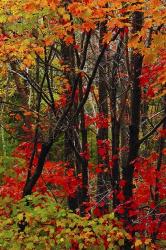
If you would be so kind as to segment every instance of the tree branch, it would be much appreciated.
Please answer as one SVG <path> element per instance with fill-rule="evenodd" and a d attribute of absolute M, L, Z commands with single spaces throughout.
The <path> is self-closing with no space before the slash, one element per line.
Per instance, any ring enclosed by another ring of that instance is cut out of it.
<path fill-rule="evenodd" d="M 139 140 L 139 146 L 141 144 L 153 134 L 157 129 L 158 128 L 159 128 L 161 124 L 165 121 L 166 117 L 166 115 L 153 129 L 142 138 Z"/>

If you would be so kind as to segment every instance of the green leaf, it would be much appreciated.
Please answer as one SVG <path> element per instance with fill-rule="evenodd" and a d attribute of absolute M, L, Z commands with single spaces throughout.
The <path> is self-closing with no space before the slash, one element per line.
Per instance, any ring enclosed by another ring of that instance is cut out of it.
<path fill-rule="evenodd" d="M 36 249 L 33 247 L 35 247 L 33 243 L 34 242 L 31 242 L 27 243 L 26 249 Z"/>
<path fill-rule="evenodd" d="M 124 246 L 124 239 L 120 239 L 118 242 L 119 247 L 120 246 Z"/>

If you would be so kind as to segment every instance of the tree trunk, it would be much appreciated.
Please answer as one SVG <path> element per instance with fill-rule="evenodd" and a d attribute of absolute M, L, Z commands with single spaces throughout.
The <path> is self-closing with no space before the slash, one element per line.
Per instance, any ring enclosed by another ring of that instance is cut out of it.
<path fill-rule="evenodd" d="M 68 80 L 70 85 L 74 84 L 75 77 L 74 74 L 73 70 L 75 66 L 74 50 L 73 45 L 68 46 L 64 43 L 62 43 L 62 57 L 65 65 L 66 65 L 70 68 L 70 72 L 66 72 L 66 77 Z M 73 130 L 73 128 L 69 128 L 65 133 L 64 138 L 64 160 L 68 162 L 69 164 L 69 168 L 74 168 L 74 165 L 78 166 L 77 165 L 77 164 L 73 148 L 71 146 L 71 142 L 73 142 L 75 140 Z M 78 194 L 76 191 L 75 197 L 68 197 L 68 207 L 75 212 L 76 210 L 79 206 Z M 71 117 L 74 112 L 75 108 L 75 106 L 74 105 L 69 114 Z M 77 174 L 78 170 L 74 169 L 75 174 Z"/>
<path fill-rule="evenodd" d="M 98 164 L 103 164 L 103 168 L 102 166 L 103 172 L 99 173 L 97 177 L 97 201 L 100 207 L 100 202 L 104 203 L 104 207 L 101 208 L 101 213 L 104 213 L 108 211 L 109 205 L 108 195 L 109 195 L 110 180 L 109 163 L 109 157 L 108 152 L 107 152 L 104 160 L 99 154 L 98 157 Z M 106 76 L 107 60 L 106 55 L 105 53 L 101 61 L 99 69 L 99 103 L 99 114 L 101 114 L 104 118 L 108 118 L 108 102 L 107 97 L 106 80 Z M 103 146 L 106 139 L 107 141 L 108 139 L 108 128 L 104 128 L 102 127 L 98 129 L 97 140 L 99 140 L 103 141 Z M 106 27 L 105 23 L 102 23 L 100 27 L 100 34 L 99 49 L 101 52 L 103 45 L 102 47 L 102 43 L 103 35 L 104 35 L 106 31 Z"/>
<path fill-rule="evenodd" d="M 120 124 L 118 116 L 117 97 L 117 90 L 118 92 L 117 85 L 118 87 L 117 78 L 118 66 L 120 62 L 121 57 L 121 53 L 123 40 L 121 39 L 119 43 L 118 42 L 117 50 L 114 56 L 113 57 L 113 62 L 112 71 L 110 91 L 111 91 L 111 101 L 110 99 L 111 107 L 111 117 L 112 125 L 111 129 L 112 137 L 112 159 L 113 163 L 112 170 L 112 178 L 113 198 L 113 208 L 115 208 L 119 205 L 119 201 L 117 197 L 117 195 L 119 191 L 120 169 L 119 162 L 119 152 L 120 132 Z"/>
<path fill-rule="evenodd" d="M 133 181 L 134 167 L 134 163 L 133 161 L 137 158 L 140 145 L 139 142 L 140 121 L 141 101 L 141 89 L 139 81 L 139 78 L 141 74 L 142 67 L 143 57 L 139 52 L 135 51 L 134 50 L 131 56 L 132 78 L 131 104 L 131 122 L 129 128 L 129 150 L 128 154 L 127 163 L 123 168 L 123 179 L 125 182 L 124 188 L 123 188 L 125 208 L 124 218 L 126 226 L 126 227 L 129 225 L 133 218 L 129 217 L 128 213 L 131 207 L 131 204 L 133 192 Z M 143 21 L 143 13 L 141 12 L 134 12 L 133 15 L 133 24 L 132 22 L 133 27 L 132 32 L 133 34 L 140 31 L 142 27 Z M 131 242 L 127 241 L 125 243 L 125 249 L 131 249 Z"/>
<path fill-rule="evenodd" d="M 127 162 L 126 166 L 124 166 L 123 171 L 123 178 L 126 182 L 126 184 L 124 187 L 124 192 L 125 200 L 127 201 L 132 197 L 133 181 L 133 175 L 134 169 L 133 160 L 135 160 L 138 155 L 139 145 L 139 139 L 140 121 L 141 99 L 141 88 L 139 82 L 139 78 L 141 74 L 143 57 L 140 53 L 134 51 L 132 55 L 131 61 L 133 77 L 132 85 L 131 102 L 131 123 L 129 127 L 129 150 Z M 143 13 L 139 12 L 135 12 L 133 15 L 133 31 L 131 32 L 135 33 L 141 30 L 142 25 L 143 21 Z"/>
<path fill-rule="evenodd" d="M 86 206 L 84 202 L 88 202 L 89 201 L 88 192 L 88 185 L 89 181 L 88 170 L 88 158 L 86 157 L 82 157 L 81 165 L 82 171 L 82 186 L 81 191 L 80 212 L 81 216 L 84 216 L 86 213 L 85 208 L 86 210 Z M 88 148 L 87 149 L 88 145 L 87 129 L 85 126 L 85 119 L 84 106 L 80 114 L 81 118 L 80 130 L 81 128 L 82 146 L 82 152 L 87 152 Z M 82 101 L 83 95 L 83 90 L 82 81 L 80 78 L 79 87 L 79 94 L 80 102 Z"/>

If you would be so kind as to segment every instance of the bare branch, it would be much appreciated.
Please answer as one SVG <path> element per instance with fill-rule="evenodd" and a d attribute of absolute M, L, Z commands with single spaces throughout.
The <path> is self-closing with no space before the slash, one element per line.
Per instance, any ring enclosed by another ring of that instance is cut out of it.
<path fill-rule="evenodd" d="M 165 120 L 166 119 L 166 115 L 153 129 L 142 138 L 139 140 L 139 146 L 141 144 L 151 136 L 161 125 Z"/>

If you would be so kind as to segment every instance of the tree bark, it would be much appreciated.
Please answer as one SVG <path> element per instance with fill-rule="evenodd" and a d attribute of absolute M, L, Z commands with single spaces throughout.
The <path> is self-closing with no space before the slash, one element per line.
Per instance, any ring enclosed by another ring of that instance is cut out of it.
<path fill-rule="evenodd" d="M 100 202 L 104 203 L 104 207 L 101 207 L 101 213 L 104 213 L 108 211 L 109 205 L 108 195 L 109 195 L 110 180 L 109 163 L 109 157 L 108 152 L 107 152 L 104 160 L 99 154 L 98 157 L 98 164 L 102 164 L 103 165 L 102 169 L 103 169 L 103 172 L 99 173 L 97 177 L 97 201 L 100 207 Z M 107 58 L 106 53 L 105 53 L 102 58 L 99 68 L 99 86 L 98 84 L 99 92 L 99 99 L 98 103 L 99 105 L 99 114 L 103 116 L 104 118 L 108 118 L 108 101 L 106 85 L 106 78 Z M 102 127 L 98 129 L 97 140 L 99 140 L 103 141 L 103 146 L 106 139 L 107 141 L 108 139 L 108 128 L 104 128 Z M 106 31 L 106 27 L 105 23 L 102 23 L 100 27 L 100 34 L 99 49 L 101 52 L 103 47 L 102 44 L 102 40 L 104 35 Z M 105 169 L 106 171 L 105 173 L 104 171 Z"/>
<path fill-rule="evenodd" d="M 127 163 L 123 168 L 122 172 L 123 176 L 123 180 L 125 181 L 125 184 L 123 188 L 124 199 L 125 209 L 124 218 L 126 227 L 129 225 L 132 220 L 128 213 L 131 208 L 131 204 L 133 192 L 133 184 L 134 164 L 134 160 L 137 158 L 139 150 L 140 145 L 139 142 L 140 120 L 141 102 L 141 89 L 139 81 L 139 78 L 141 74 L 142 67 L 143 57 L 139 52 L 135 51 L 134 50 L 131 56 L 132 78 L 131 104 L 131 122 L 129 128 L 129 150 L 128 154 Z M 142 27 L 143 23 L 143 13 L 141 12 L 135 12 L 133 13 L 132 24 L 132 32 L 133 34 L 140 31 Z M 126 250 L 131 249 L 132 243 L 126 240 L 125 244 L 125 248 Z"/>
<path fill-rule="evenodd" d="M 117 97 L 118 86 L 117 79 L 118 66 L 120 62 L 121 57 L 121 53 L 123 40 L 121 39 L 119 43 L 118 42 L 117 50 L 113 58 L 112 74 L 111 79 L 111 86 L 110 91 L 111 89 L 111 117 L 112 125 L 111 129 L 112 137 L 112 159 L 113 163 L 112 170 L 112 178 L 113 198 L 113 208 L 115 208 L 119 205 L 119 201 L 117 197 L 117 195 L 119 191 L 120 169 L 119 162 L 119 153 L 120 133 L 120 124 L 118 116 Z"/>
<path fill-rule="evenodd" d="M 141 88 L 139 82 L 139 78 L 141 74 L 142 67 L 143 57 L 139 52 L 134 51 L 132 55 L 131 61 L 132 69 L 132 83 L 131 104 L 131 123 L 129 127 L 129 151 L 128 155 L 127 164 L 123 169 L 123 178 L 126 182 L 126 184 L 124 187 L 124 192 L 125 200 L 127 201 L 132 197 L 133 181 L 133 175 L 134 169 L 133 160 L 135 160 L 138 155 L 139 145 L 139 139 L 140 121 L 141 99 Z M 135 12 L 133 15 L 133 28 L 132 33 L 136 33 L 136 32 L 140 31 L 143 23 L 143 13 L 141 12 Z"/>
<path fill-rule="evenodd" d="M 75 67 L 74 49 L 72 45 L 67 46 L 63 41 L 62 46 L 62 57 L 65 64 L 66 65 L 70 68 L 70 72 L 66 72 L 66 77 L 68 80 L 72 88 L 74 83 L 75 81 L 75 76 L 73 71 Z M 74 165 L 77 166 L 77 160 L 75 157 L 74 151 L 72 147 L 71 146 L 71 142 L 75 141 L 73 130 L 73 128 L 72 127 L 65 131 L 64 138 L 64 160 L 68 162 L 69 164 L 69 168 L 74 168 Z M 68 208 L 75 212 L 78 207 L 79 207 L 78 192 L 76 192 L 75 196 L 69 196 L 68 199 Z M 75 105 L 73 105 L 73 106 L 69 113 L 69 117 L 70 115 L 71 117 L 75 110 Z M 77 169 L 74 169 L 74 172 L 76 176 L 77 174 Z M 77 123 L 73 124 L 76 125 L 76 124 Z"/>

